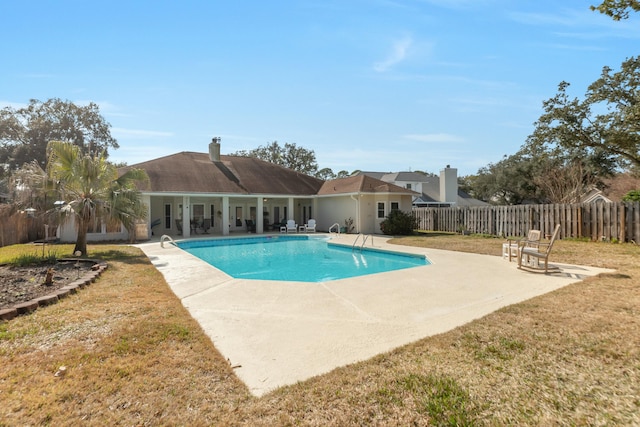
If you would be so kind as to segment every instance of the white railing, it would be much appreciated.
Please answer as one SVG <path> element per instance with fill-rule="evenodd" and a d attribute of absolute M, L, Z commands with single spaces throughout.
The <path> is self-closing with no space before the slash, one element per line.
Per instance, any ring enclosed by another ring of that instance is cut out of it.
<path fill-rule="evenodd" d="M 330 226 L 328 232 L 331 233 L 333 228 L 336 227 L 336 233 L 339 234 L 340 234 L 340 224 L 338 223 L 334 223 L 334 224 Z"/>
<path fill-rule="evenodd" d="M 173 240 L 171 236 L 164 234 L 166 235 L 162 235 L 160 243 L 162 248 L 166 247 L 164 245 L 165 241 L 167 241 L 172 244 L 172 245 L 177 246 L 174 240 Z"/>

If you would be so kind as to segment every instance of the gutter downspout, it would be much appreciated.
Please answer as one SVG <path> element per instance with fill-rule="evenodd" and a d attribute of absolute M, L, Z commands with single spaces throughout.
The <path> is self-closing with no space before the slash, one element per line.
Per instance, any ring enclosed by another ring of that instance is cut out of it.
<path fill-rule="evenodd" d="M 358 198 L 354 198 L 354 196 L 352 193 L 350 196 L 352 200 L 354 200 L 356 203 L 355 208 L 356 206 L 356 222 L 355 231 L 356 233 L 360 233 L 359 222 L 360 224 L 360 212 L 359 200 Z"/>

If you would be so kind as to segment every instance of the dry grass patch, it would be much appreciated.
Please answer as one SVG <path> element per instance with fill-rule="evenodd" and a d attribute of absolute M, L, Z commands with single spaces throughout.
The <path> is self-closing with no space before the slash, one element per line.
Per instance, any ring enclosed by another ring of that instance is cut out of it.
<path fill-rule="evenodd" d="M 447 333 L 421 340 L 382 355 L 276 391 L 259 398 L 251 397 L 244 385 L 169 289 L 164 280 L 139 250 L 123 246 L 91 246 L 92 256 L 106 258 L 110 267 L 95 284 L 55 305 L 0 325 L 0 425 L 107 425 L 337 425 L 640 425 L 640 262 L 640 247 L 629 245 L 560 241 L 554 248 L 551 261 L 585 264 L 618 269 L 616 273 L 603 275 L 503 309 Z M 502 240 L 468 236 L 414 236 L 394 241 L 400 244 L 500 255 Z M 55 377 L 57 369 L 66 365 L 67 375 Z"/>

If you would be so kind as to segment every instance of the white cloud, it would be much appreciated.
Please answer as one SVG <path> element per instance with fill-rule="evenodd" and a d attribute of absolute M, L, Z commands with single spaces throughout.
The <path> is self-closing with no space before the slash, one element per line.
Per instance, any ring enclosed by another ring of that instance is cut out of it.
<path fill-rule="evenodd" d="M 411 140 L 422 142 L 433 143 L 447 143 L 464 142 L 464 138 L 455 135 L 444 133 L 435 133 L 431 134 L 410 134 L 404 135 L 404 138 Z"/>
<path fill-rule="evenodd" d="M 408 50 L 412 47 L 413 41 L 411 37 L 408 36 L 396 41 L 393 45 L 391 53 L 382 61 L 375 63 L 373 67 L 375 71 L 380 72 L 384 72 L 401 62 L 406 58 Z"/>

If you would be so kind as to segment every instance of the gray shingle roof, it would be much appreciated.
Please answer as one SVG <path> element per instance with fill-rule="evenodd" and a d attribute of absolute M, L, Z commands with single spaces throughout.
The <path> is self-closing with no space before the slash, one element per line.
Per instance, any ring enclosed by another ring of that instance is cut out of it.
<path fill-rule="evenodd" d="M 322 180 L 252 157 L 230 156 L 222 155 L 219 162 L 210 161 L 209 153 L 181 152 L 175 154 L 132 165 L 121 169 L 134 168 L 144 169 L 149 177 L 149 183 L 141 190 L 155 192 L 216 193 L 243 194 L 309 195 L 316 194 L 323 184 Z"/>
<path fill-rule="evenodd" d="M 351 193 L 393 193 L 418 195 L 412 191 L 378 179 L 367 175 L 359 174 L 360 175 L 326 181 L 318 193 L 320 195 L 325 195 Z"/>

